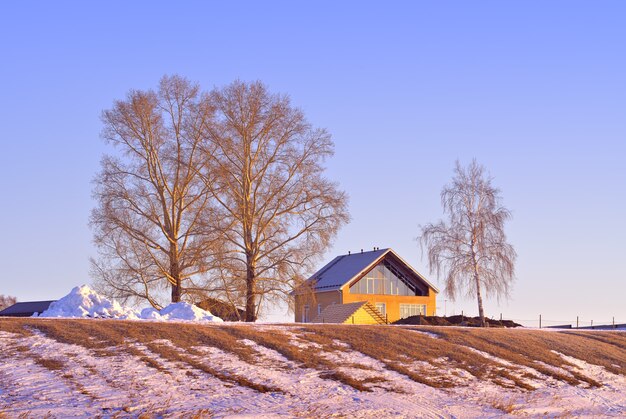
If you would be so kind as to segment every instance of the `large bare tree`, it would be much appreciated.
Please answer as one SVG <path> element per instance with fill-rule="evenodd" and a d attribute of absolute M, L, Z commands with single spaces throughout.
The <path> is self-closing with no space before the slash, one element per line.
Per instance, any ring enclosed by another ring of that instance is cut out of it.
<path fill-rule="evenodd" d="M 92 270 L 98 282 L 116 297 L 144 299 L 159 308 L 167 299 L 177 303 L 189 289 L 202 288 L 201 284 L 194 283 L 207 271 L 214 243 L 212 232 L 218 224 L 212 217 L 211 198 L 205 166 L 206 157 L 201 147 L 213 118 L 214 112 L 209 96 L 201 92 L 198 86 L 181 77 L 166 77 L 161 80 L 157 91 L 130 91 L 125 100 L 116 101 L 112 108 L 103 112 L 103 138 L 117 149 L 117 155 L 105 155 L 101 163 L 102 169 L 95 179 L 94 195 L 98 206 L 92 211 L 91 222 L 100 258 L 92 261 Z"/>
<path fill-rule="evenodd" d="M 263 302 L 288 298 L 288 293 L 301 283 L 305 272 L 310 271 L 336 234 L 339 228 L 349 220 L 346 194 L 324 176 L 323 161 L 333 153 L 333 144 L 328 131 L 312 127 L 300 110 L 292 106 L 288 97 L 270 93 L 262 83 L 245 83 L 237 81 L 223 88 L 214 90 L 210 96 L 217 112 L 216 123 L 211 127 L 206 153 L 210 158 L 208 184 L 225 225 L 221 231 L 226 242 L 219 259 L 223 291 L 231 301 L 244 303 L 247 321 L 255 321 Z"/>
<path fill-rule="evenodd" d="M 15 297 L 3 295 L 0 295 L 0 311 L 15 304 L 18 301 Z"/>
<path fill-rule="evenodd" d="M 507 241 L 503 226 L 511 216 L 510 211 L 501 205 L 500 191 L 491 185 L 491 178 L 486 175 L 484 167 L 473 160 L 467 168 L 462 167 L 457 160 L 454 177 L 451 184 L 444 187 L 441 193 L 441 200 L 444 212 L 449 220 L 423 226 L 420 238 L 422 249 L 427 249 L 428 261 L 431 272 L 445 276 L 445 291 L 453 301 L 461 290 L 465 290 L 468 296 L 476 296 L 482 327 L 486 326 L 483 305 L 483 293 L 499 297 L 508 297 L 514 277 L 515 250 Z"/>

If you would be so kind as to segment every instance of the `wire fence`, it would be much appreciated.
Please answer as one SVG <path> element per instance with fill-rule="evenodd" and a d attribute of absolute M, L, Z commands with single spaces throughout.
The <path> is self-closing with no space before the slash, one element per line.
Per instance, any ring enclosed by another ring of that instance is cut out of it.
<path fill-rule="evenodd" d="M 500 313 L 497 315 L 486 315 L 491 321 L 512 321 L 526 327 L 543 328 L 600 329 L 626 329 L 626 318 L 616 317 L 595 319 L 587 317 L 577 316 L 571 319 L 554 319 L 546 318 L 539 313 L 535 318 L 526 318 L 522 319 L 516 318 L 511 318 Z M 452 310 L 451 316 L 459 315 L 469 317 L 474 317 L 477 315 L 465 314 L 463 310 L 459 312 Z"/>
<path fill-rule="evenodd" d="M 537 317 L 533 319 L 518 319 L 505 317 L 504 320 L 511 320 L 527 327 L 546 328 L 560 328 L 609 329 L 626 329 L 626 319 L 622 319 L 613 317 L 609 319 L 596 319 L 578 316 L 574 319 L 559 320 L 555 319 L 546 319 L 541 315 L 537 315 Z M 489 317 L 495 320 L 503 319 L 501 313 L 498 317 Z"/>

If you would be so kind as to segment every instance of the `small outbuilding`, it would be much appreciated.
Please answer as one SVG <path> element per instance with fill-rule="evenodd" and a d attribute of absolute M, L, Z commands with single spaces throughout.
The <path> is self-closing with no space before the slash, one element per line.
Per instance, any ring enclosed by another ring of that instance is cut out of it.
<path fill-rule="evenodd" d="M 418 315 L 433 316 L 436 312 L 436 297 L 439 290 L 391 249 L 387 248 L 338 256 L 315 273 L 300 287 L 294 292 L 295 314 L 295 322 L 375 324 L 373 323 L 391 323 L 402 318 Z"/>
<path fill-rule="evenodd" d="M 225 321 L 242 321 L 245 317 L 245 311 L 235 306 L 231 303 L 214 298 L 209 297 L 200 302 L 195 304 L 198 307 L 209 312 Z"/>
<path fill-rule="evenodd" d="M 19 302 L 13 305 L 8 307 L 0 312 L 0 316 L 15 317 L 32 317 L 35 313 L 39 314 L 48 309 L 51 303 L 55 302 L 55 300 L 51 300 L 49 301 L 41 301 L 23 302 Z"/>

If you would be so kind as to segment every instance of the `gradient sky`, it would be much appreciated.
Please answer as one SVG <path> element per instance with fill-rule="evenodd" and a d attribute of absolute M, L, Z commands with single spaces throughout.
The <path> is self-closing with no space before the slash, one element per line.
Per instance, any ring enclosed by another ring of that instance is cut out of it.
<path fill-rule="evenodd" d="M 131 89 L 154 88 L 162 75 L 177 73 L 200 83 L 206 90 L 238 79 L 264 81 L 273 92 L 288 93 L 313 124 L 332 132 L 337 154 L 328 164 L 328 175 L 349 193 L 352 222 L 342 230 L 324 260 L 351 250 L 392 247 L 422 273 L 429 273 L 416 241 L 420 225 L 442 218 L 439 194 L 452 175 L 455 159 L 467 164 L 474 157 L 488 168 L 514 217 L 507 227 L 508 238 L 518 251 L 517 278 L 511 301 L 487 301 L 485 314 L 521 320 L 533 326 L 541 313 L 545 324 L 570 323 L 580 316 L 581 322 L 626 322 L 626 163 L 626 1 L 565 1 L 255 2 L 56 2 L 7 1 L 0 4 L 0 177 L 2 230 L 0 294 L 15 295 L 20 301 L 60 298 L 76 285 L 90 282 L 88 258 L 95 254 L 87 222 L 92 206 L 91 183 L 106 148 L 100 138 L 100 113 Z M 477 314 L 475 300 L 446 301 L 440 295 L 439 312 Z M 269 319 L 289 319 L 279 307 Z"/>

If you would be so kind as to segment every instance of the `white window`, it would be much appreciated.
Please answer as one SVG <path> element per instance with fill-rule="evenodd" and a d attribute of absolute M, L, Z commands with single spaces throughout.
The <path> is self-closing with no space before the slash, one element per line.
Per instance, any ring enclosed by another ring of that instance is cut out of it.
<path fill-rule="evenodd" d="M 317 309 L 317 314 L 320 315 L 322 311 L 322 307 L 321 304 L 318 304 Z"/>
<path fill-rule="evenodd" d="M 305 323 L 309 322 L 309 307 L 310 306 L 306 305 L 303 308 L 303 312 L 302 321 Z"/>
<path fill-rule="evenodd" d="M 426 315 L 426 304 L 400 304 L 400 317 L 405 318 L 418 315 Z"/>
<path fill-rule="evenodd" d="M 412 296 L 419 295 L 428 295 L 428 291 L 418 288 L 412 281 L 393 266 L 385 261 L 381 263 L 366 273 L 366 275 L 355 283 L 350 286 L 350 293 L 355 294 L 375 294 L 398 295 Z"/>
<path fill-rule="evenodd" d="M 375 303 L 375 306 L 376 308 L 382 315 L 384 318 L 386 315 L 386 304 L 384 303 Z"/>

